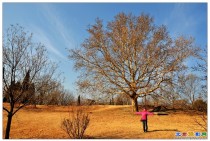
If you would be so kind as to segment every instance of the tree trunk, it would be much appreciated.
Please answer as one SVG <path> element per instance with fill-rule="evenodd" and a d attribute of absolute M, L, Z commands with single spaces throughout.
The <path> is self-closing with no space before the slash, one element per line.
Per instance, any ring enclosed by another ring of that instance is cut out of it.
<path fill-rule="evenodd" d="M 192 109 L 194 109 L 194 102 L 195 98 L 193 93 L 192 102 Z"/>
<path fill-rule="evenodd" d="M 145 99 L 145 103 L 144 104 L 146 109 L 147 104 L 146 93 L 144 97 Z"/>
<path fill-rule="evenodd" d="M 5 139 L 9 139 L 10 131 L 12 119 L 12 115 L 13 117 L 12 113 L 8 113 L 7 127 L 6 128 Z"/>
<path fill-rule="evenodd" d="M 134 112 L 138 112 L 138 103 L 137 98 L 139 97 L 136 97 L 132 98 L 133 113 Z"/>

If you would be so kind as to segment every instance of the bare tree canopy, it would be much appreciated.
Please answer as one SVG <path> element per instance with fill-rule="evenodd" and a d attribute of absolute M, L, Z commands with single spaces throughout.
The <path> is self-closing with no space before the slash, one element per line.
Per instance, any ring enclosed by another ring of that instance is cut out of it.
<path fill-rule="evenodd" d="M 195 55 L 198 50 L 194 45 L 194 40 L 192 37 L 188 38 L 181 36 L 175 39 L 172 39 L 169 34 L 166 27 L 164 25 L 158 26 L 155 25 L 152 18 L 148 15 L 142 14 L 139 16 L 134 16 L 131 14 L 120 13 L 114 17 L 113 21 L 107 23 L 106 28 L 101 19 L 96 19 L 96 23 L 88 29 L 89 36 L 81 46 L 81 48 L 70 50 L 69 58 L 75 61 L 75 66 L 76 70 L 82 70 L 80 82 L 84 86 L 94 87 L 103 91 L 103 92 L 123 94 L 127 95 L 131 98 L 136 111 L 138 111 L 137 98 L 142 95 L 147 95 L 159 89 L 163 85 L 171 81 L 171 73 L 185 69 L 186 69 L 184 62 L 189 56 Z M 82 82 L 85 82 L 85 86 Z"/>

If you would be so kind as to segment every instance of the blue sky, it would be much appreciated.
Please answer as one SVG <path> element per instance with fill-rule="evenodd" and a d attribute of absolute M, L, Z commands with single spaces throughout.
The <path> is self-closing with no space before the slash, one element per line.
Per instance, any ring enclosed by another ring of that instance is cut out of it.
<path fill-rule="evenodd" d="M 49 58 L 54 61 L 59 62 L 59 71 L 63 72 L 63 76 L 65 77 L 64 87 L 69 90 L 75 93 L 76 86 L 74 83 L 79 75 L 73 68 L 73 62 L 67 58 L 69 49 L 78 47 L 88 36 L 87 31 L 88 25 L 94 24 L 96 17 L 103 19 L 104 23 L 113 20 L 114 16 L 120 12 L 131 13 L 135 15 L 140 15 L 142 12 L 148 14 L 153 17 L 156 25 L 161 25 L 163 24 L 167 26 L 169 33 L 172 37 L 176 37 L 180 35 L 193 36 L 197 45 L 203 48 L 207 47 L 207 3 L 3 3 L 3 30 L 7 29 L 10 24 L 15 24 L 17 23 L 24 27 L 28 31 L 34 34 L 33 38 L 35 42 L 40 42 L 46 45 L 49 54 Z"/>

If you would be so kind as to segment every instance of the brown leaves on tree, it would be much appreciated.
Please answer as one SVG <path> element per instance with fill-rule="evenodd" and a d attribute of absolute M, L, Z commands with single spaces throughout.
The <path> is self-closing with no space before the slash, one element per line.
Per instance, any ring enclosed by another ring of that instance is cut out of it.
<path fill-rule="evenodd" d="M 153 18 L 148 15 L 142 14 L 139 16 L 135 16 L 131 14 L 119 13 L 121 14 L 116 15 L 113 21 L 107 23 L 106 28 L 101 20 L 97 19 L 95 24 L 88 29 L 89 37 L 83 43 L 79 49 L 75 50 L 70 50 L 70 55 L 69 57 L 75 61 L 75 68 L 83 71 L 82 76 L 80 81 L 84 81 L 88 80 L 93 84 L 89 85 L 93 87 L 100 83 L 102 90 L 108 89 L 115 93 L 125 94 L 129 96 L 134 100 L 139 96 L 151 93 L 157 90 L 165 83 L 171 81 L 170 74 L 179 71 L 186 69 L 184 62 L 188 57 L 195 55 L 198 50 L 193 43 L 193 38 L 186 38 L 182 36 L 175 39 L 171 38 L 165 25 L 157 26 L 153 23 Z"/>

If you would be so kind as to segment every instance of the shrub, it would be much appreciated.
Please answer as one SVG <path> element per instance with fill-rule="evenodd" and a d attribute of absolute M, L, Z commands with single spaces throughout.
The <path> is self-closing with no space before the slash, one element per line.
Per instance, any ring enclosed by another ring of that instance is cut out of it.
<path fill-rule="evenodd" d="M 205 112 L 206 111 L 207 113 L 207 103 L 200 99 L 196 100 L 193 104 L 193 109 L 196 109 L 194 110 Z"/>
<path fill-rule="evenodd" d="M 79 139 L 83 139 L 84 137 L 85 130 L 86 130 L 89 124 L 90 119 L 88 114 L 84 112 L 82 108 L 76 108 L 78 109 L 73 109 L 71 113 L 69 113 L 69 118 L 65 119 L 65 117 L 61 124 L 61 128 L 68 134 L 70 138 Z"/>

